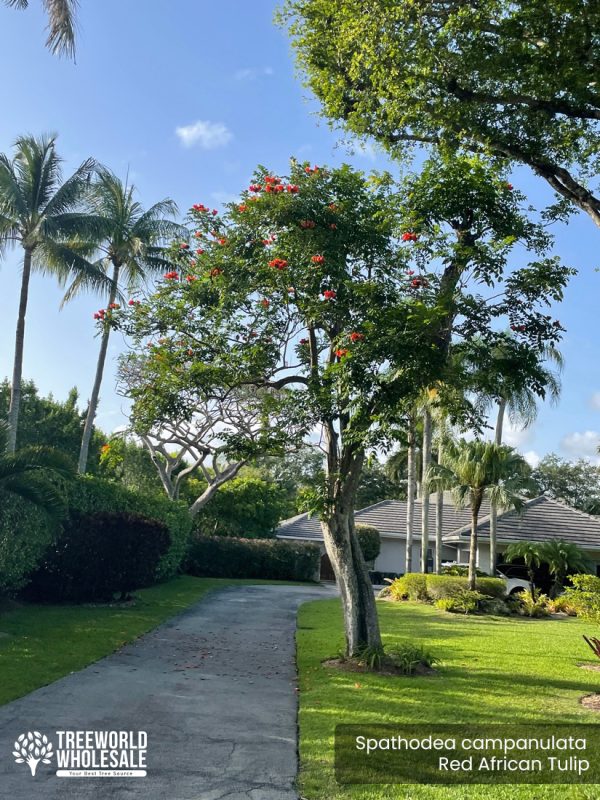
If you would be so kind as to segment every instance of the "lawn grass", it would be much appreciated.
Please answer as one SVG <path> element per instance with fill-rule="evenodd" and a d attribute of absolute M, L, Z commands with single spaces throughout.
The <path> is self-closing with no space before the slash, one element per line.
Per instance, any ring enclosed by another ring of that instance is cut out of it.
<path fill-rule="evenodd" d="M 136 603 L 131 605 L 95 606 L 21 604 L 0 612 L 0 705 L 20 697 L 69 673 L 78 670 L 118 649 L 196 602 L 210 590 L 233 585 L 245 585 L 276 582 L 272 581 L 220 579 L 182 576 L 168 582 L 136 592 Z"/>
<path fill-rule="evenodd" d="M 307 800 L 443 800 L 566 800 L 594 800 L 600 796 L 598 787 L 479 785 L 468 787 L 430 786 L 337 786 L 333 770 L 334 725 L 341 723 L 475 723 L 580 722 L 600 724 L 600 714 L 585 710 L 578 702 L 581 695 L 600 691 L 600 673 L 578 669 L 577 663 L 594 661 L 580 635 L 595 627 L 575 619 L 530 620 L 519 618 L 456 616 L 422 604 L 378 602 L 384 642 L 390 644 L 406 639 L 422 644 L 441 660 L 436 677 L 388 677 L 350 673 L 322 666 L 321 661 L 338 653 L 343 647 L 342 618 L 338 599 L 307 603 L 300 608 L 297 639 L 300 680 L 300 795 Z"/>

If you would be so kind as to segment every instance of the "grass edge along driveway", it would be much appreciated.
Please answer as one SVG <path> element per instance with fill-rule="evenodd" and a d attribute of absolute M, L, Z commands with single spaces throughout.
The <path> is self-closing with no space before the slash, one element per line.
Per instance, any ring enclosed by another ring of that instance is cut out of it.
<path fill-rule="evenodd" d="M 580 635 L 594 632 L 594 625 L 573 618 L 538 620 L 516 618 L 465 616 L 446 613 L 423 604 L 377 602 L 385 644 L 408 639 L 422 644 L 442 661 L 435 677 L 393 678 L 345 672 L 322 666 L 321 661 L 338 653 L 343 647 L 342 615 L 338 599 L 305 603 L 299 611 L 297 636 L 300 696 L 300 796 L 305 800 L 595 800 L 600 796 L 598 786 L 526 786 L 506 785 L 461 787 L 439 786 L 338 786 L 333 771 L 334 728 L 337 723 L 449 723 L 580 722 L 600 724 L 600 714 L 584 710 L 578 702 L 581 695 L 600 691 L 600 673 L 579 669 L 576 664 L 595 661 Z"/>
<path fill-rule="evenodd" d="M 122 647 L 197 602 L 209 591 L 230 586 L 279 583 L 275 581 L 200 578 L 184 575 L 167 582 L 136 591 L 136 603 L 128 605 L 61 605 L 15 604 L 7 610 L 0 610 L 0 706 L 69 674 L 79 670 Z"/>

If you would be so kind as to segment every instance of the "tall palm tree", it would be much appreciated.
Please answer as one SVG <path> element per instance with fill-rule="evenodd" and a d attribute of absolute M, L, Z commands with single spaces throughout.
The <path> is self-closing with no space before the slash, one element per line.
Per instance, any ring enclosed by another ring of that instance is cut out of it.
<path fill-rule="evenodd" d="M 9 430 L 7 445 L 9 452 L 15 452 L 20 405 L 25 326 L 31 274 L 34 269 L 57 273 L 62 279 L 69 274 L 84 277 L 88 285 L 95 289 L 106 286 L 106 276 L 83 257 L 80 250 L 81 242 L 78 238 L 87 227 L 86 212 L 81 210 L 81 202 L 88 188 L 89 176 L 95 165 L 92 159 L 86 160 L 67 181 L 62 182 L 61 161 L 55 150 L 55 135 L 41 137 L 23 136 L 16 139 L 14 157 L 0 154 L 0 253 L 10 246 L 20 245 L 23 250 L 23 266 L 16 332 L 10 408 L 8 416 Z"/>
<path fill-rule="evenodd" d="M 529 427 L 537 418 L 539 396 L 521 374 L 517 375 L 512 369 L 510 350 L 508 345 L 513 343 L 512 337 L 508 337 L 506 347 L 499 346 L 491 353 L 494 390 L 480 396 L 480 408 L 489 408 L 492 404 L 497 403 L 497 414 L 493 441 L 498 445 L 502 445 L 505 419 L 507 412 L 511 423 L 520 425 L 523 429 Z M 561 386 L 559 373 L 563 366 L 563 357 L 555 347 L 545 347 L 540 350 L 538 361 L 534 369 L 536 386 L 542 386 L 553 404 L 557 403 L 560 396 Z M 497 547 L 497 507 L 492 503 L 490 515 L 490 561 L 492 574 L 495 574 Z M 545 362 L 549 362 L 557 366 L 556 370 L 551 369 Z"/>
<path fill-rule="evenodd" d="M 550 593 L 550 597 L 556 597 L 564 586 L 565 579 L 569 574 L 592 571 L 592 563 L 583 550 L 573 543 L 558 539 L 544 542 L 541 546 L 540 553 L 542 562 L 546 564 L 554 580 Z"/>
<path fill-rule="evenodd" d="M 15 453 L 8 453 L 7 448 L 9 429 L 7 422 L 0 421 L 0 494 L 5 493 L 15 495 L 36 505 L 51 514 L 60 514 L 64 509 L 64 503 L 58 484 L 49 479 L 59 477 L 68 478 L 73 474 L 73 466 L 68 458 L 62 453 L 52 448 L 37 446 L 24 448 Z"/>
<path fill-rule="evenodd" d="M 443 465 L 433 465 L 428 474 L 428 482 L 430 486 L 452 489 L 456 506 L 463 507 L 469 503 L 471 511 L 471 527 L 469 565 L 469 588 L 474 589 L 476 580 L 476 565 L 478 538 L 477 531 L 480 509 L 485 496 L 499 507 L 521 510 L 525 504 L 521 494 L 528 486 L 528 474 L 527 465 L 523 458 L 511 448 L 484 441 L 466 441 L 462 439 L 457 442 L 448 440 L 444 452 Z"/>
<path fill-rule="evenodd" d="M 406 541 L 405 572 L 408 573 L 412 572 L 412 561 L 414 534 L 414 518 L 416 487 L 416 462 L 417 458 L 416 449 L 416 426 L 414 413 L 410 411 L 408 421 L 407 462 L 407 506 L 406 529 Z"/>
<path fill-rule="evenodd" d="M 131 291 L 148 277 L 174 267 L 163 244 L 178 236 L 187 236 L 187 230 L 167 217 L 177 214 L 177 206 L 172 200 L 166 199 L 145 210 L 135 198 L 136 190 L 135 186 L 123 182 L 108 169 L 101 167 L 96 170 L 96 176 L 90 191 L 90 213 L 88 219 L 88 239 L 95 240 L 100 257 L 93 265 L 105 273 L 110 272 L 107 307 L 115 304 L 121 285 Z M 110 334 L 110 326 L 106 321 L 103 326 L 95 376 L 83 433 L 78 468 L 79 474 L 86 471 L 90 443 L 98 404 Z M 66 302 L 80 291 L 89 288 L 86 276 L 82 274 L 75 279 L 65 295 Z"/>
<path fill-rule="evenodd" d="M 74 58 L 75 48 L 76 14 L 78 6 L 78 0 L 42 0 L 43 7 L 48 17 L 48 37 L 45 44 L 53 54 L 64 54 Z M 5 6 L 21 9 L 27 9 L 29 5 L 29 0 L 2 0 Z"/>

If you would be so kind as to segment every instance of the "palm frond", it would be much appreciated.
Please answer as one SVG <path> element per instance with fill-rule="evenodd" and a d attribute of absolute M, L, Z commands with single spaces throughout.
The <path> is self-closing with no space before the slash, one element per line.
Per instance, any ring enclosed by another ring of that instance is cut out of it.
<path fill-rule="evenodd" d="M 54 274 L 64 281 L 70 275 L 81 276 L 82 282 L 91 291 L 102 293 L 109 293 L 112 287 L 112 282 L 105 272 L 77 251 L 77 244 L 73 248 L 68 244 L 54 241 L 50 239 L 43 239 L 39 244 L 34 255 L 36 268 L 43 272 Z"/>
<path fill-rule="evenodd" d="M 84 161 L 70 177 L 47 199 L 47 203 L 43 210 L 43 215 L 47 218 L 63 214 L 71 210 L 79 204 L 81 200 L 90 190 L 90 179 L 96 167 L 96 163 L 93 158 L 89 158 Z"/>
<path fill-rule="evenodd" d="M 70 57 L 74 57 L 75 51 L 76 29 L 76 17 L 78 5 L 78 0 L 42 0 L 48 15 L 48 36 L 46 45 L 53 54 L 64 54 Z"/>

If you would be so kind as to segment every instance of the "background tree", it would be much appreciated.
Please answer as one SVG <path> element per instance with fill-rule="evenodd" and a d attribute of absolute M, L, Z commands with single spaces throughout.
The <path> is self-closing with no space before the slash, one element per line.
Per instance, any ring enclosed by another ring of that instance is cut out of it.
<path fill-rule="evenodd" d="M 31 272 L 36 269 L 54 272 L 62 282 L 74 274 L 85 280 L 87 286 L 95 290 L 106 287 L 107 280 L 103 273 L 87 261 L 80 253 L 81 238 L 85 236 L 88 221 L 86 212 L 81 210 L 81 202 L 88 188 L 88 181 L 95 162 L 87 160 L 63 184 L 61 172 L 61 160 L 55 150 L 55 136 L 38 137 L 23 136 L 16 139 L 13 159 L 4 154 L 0 154 L 0 254 L 6 247 L 18 244 L 23 250 L 23 266 L 17 322 L 9 415 L 8 450 L 13 453 L 16 447 L 20 405 L 25 327 Z"/>
<path fill-rule="evenodd" d="M 259 169 L 250 188 L 217 219 L 200 203 L 193 210 L 197 239 L 203 242 L 194 255 L 177 241 L 180 269 L 166 274 L 158 290 L 118 322 L 133 334 L 137 349 L 149 354 L 134 396 L 134 414 L 152 423 L 174 410 L 188 414 L 194 404 L 185 405 L 190 394 L 226 395 L 239 386 L 254 386 L 261 389 L 265 415 L 287 421 L 275 445 L 283 449 L 319 430 L 326 459 L 326 480 L 315 497 L 327 549 L 342 595 L 348 653 L 354 655 L 364 647 L 382 648 L 372 589 L 354 528 L 355 497 L 366 452 L 390 442 L 399 421 L 400 408 L 446 372 L 448 342 L 454 338 L 465 347 L 477 332 L 493 343 L 498 335 L 496 320 L 508 317 L 523 324 L 523 344 L 545 338 L 554 342 L 561 334 L 538 309 L 551 298 L 559 299 L 569 271 L 542 255 L 549 240 L 519 213 L 519 203 L 500 174 L 477 159 L 447 162 L 438 159 L 397 189 L 388 175 L 368 179 L 346 167 L 334 170 L 295 164 L 286 180 Z M 540 252 L 536 261 L 503 276 L 506 259 L 516 240 Z M 492 287 L 496 296 L 492 304 L 477 289 Z"/>
<path fill-rule="evenodd" d="M 429 473 L 429 483 L 436 487 L 452 489 L 455 502 L 458 507 L 470 506 L 471 514 L 471 527 L 469 561 L 469 589 L 476 590 L 476 580 L 478 537 L 477 529 L 482 502 L 485 496 L 499 508 L 512 508 L 520 510 L 524 507 L 523 492 L 527 485 L 528 477 L 527 463 L 511 448 L 484 441 L 469 441 L 461 440 L 457 442 L 448 441 L 445 448 L 443 464 L 432 467 Z"/>
<path fill-rule="evenodd" d="M 560 539 L 553 539 L 542 543 L 540 547 L 540 556 L 543 563 L 547 564 L 550 575 L 555 579 L 550 592 L 550 597 L 557 597 L 564 587 L 567 576 L 573 573 L 588 573 L 593 571 L 592 563 L 587 555 L 581 548 L 574 544 Z"/>
<path fill-rule="evenodd" d="M 121 289 L 132 292 L 148 277 L 161 273 L 172 266 L 161 243 L 185 233 L 184 229 L 169 218 L 177 213 L 176 203 L 166 198 L 145 211 L 137 200 L 135 186 L 124 183 L 113 173 L 105 168 L 97 168 L 95 179 L 88 194 L 90 212 L 87 222 L 87 239 L 102 255 L 95 263 L 96 270 L 110 273 L 107 307 L 94 314 L 101 324 L 100 347 L 95 376 L 82 437 L 78 468 L 79 473 L 86 472 L 91 438 L 99 400 L 111 327 L 109 321 L 112 311 L 119 306 L 116 302 Z M 73 282 L 65 296 L 66 301 L 82 291 L 91 287 L 86 273 L 80 273 Z"/>
<path fill-rule="evenodd" d="M 599 513 L 596 509 L 600 509 L 600 468 L 585 459 L 580 459 L 572 461 L 562 458 L 556 454 L 550 453 L 543 457 L 539 464 L 533 469 L 531 477 L 535 495 L 546 494 L 551 497 L 562 501 L 575 508 L 593 513 Z"/>
<path fill-rule="evenodd" d="M 366 12 L 362 0 L 288 0 L 282 19 L 288 24 L 299 63 L 311 88 L 323 104 L 326 115 L 345 124 L 354 134 L 371 136 L 395 153 L 403 153 L 403 144 L 414 142 L 490 152 L 531 167 L 563 200 L 583 210 L 600 226 L 600 196 L 587 180 L 597 169 L 596 153 L 600 144 L 600 92 L 597 85 L 600 6 L 587 0 L 499 0 L 433 3 L 429 0 L 401 3 L 374 0 Z"/>
<path fill-rule="evenodd" d="M 21 391 L 21 405 L 19 421 L 19 442 L 21 447 L 36 446 L 53 447 L 66 455 L 76 463 L 80 447 L 81 437 L 85 416 L 78 408 L 78 390 L 72 387 L 64 401 L 57 400 L 52 395 L 42 397 L 33 381 L 23 380 Z M 91 471 L 98 472 L 101 449 L 107 440 L 104 432 L 94 429 L 90 452 Z M 8 414 L 11 392 L 10 383 L 6 380 L 0 383 L 0 419 L 5 419 Z"/>
<path fill-rule="evenodd" d="M 42 0 L 43 7 L 48 17 L 48 37 L 46 41 L 47 48 L 54 54 L 64 54 L 74 58 L 75 50 L 76 16 L 78 5 L 78 0 Z M 7 6 L 19 9 L 27 9 L 29 5 L 29 0 L 3 0 L 3 3 Z"/>

